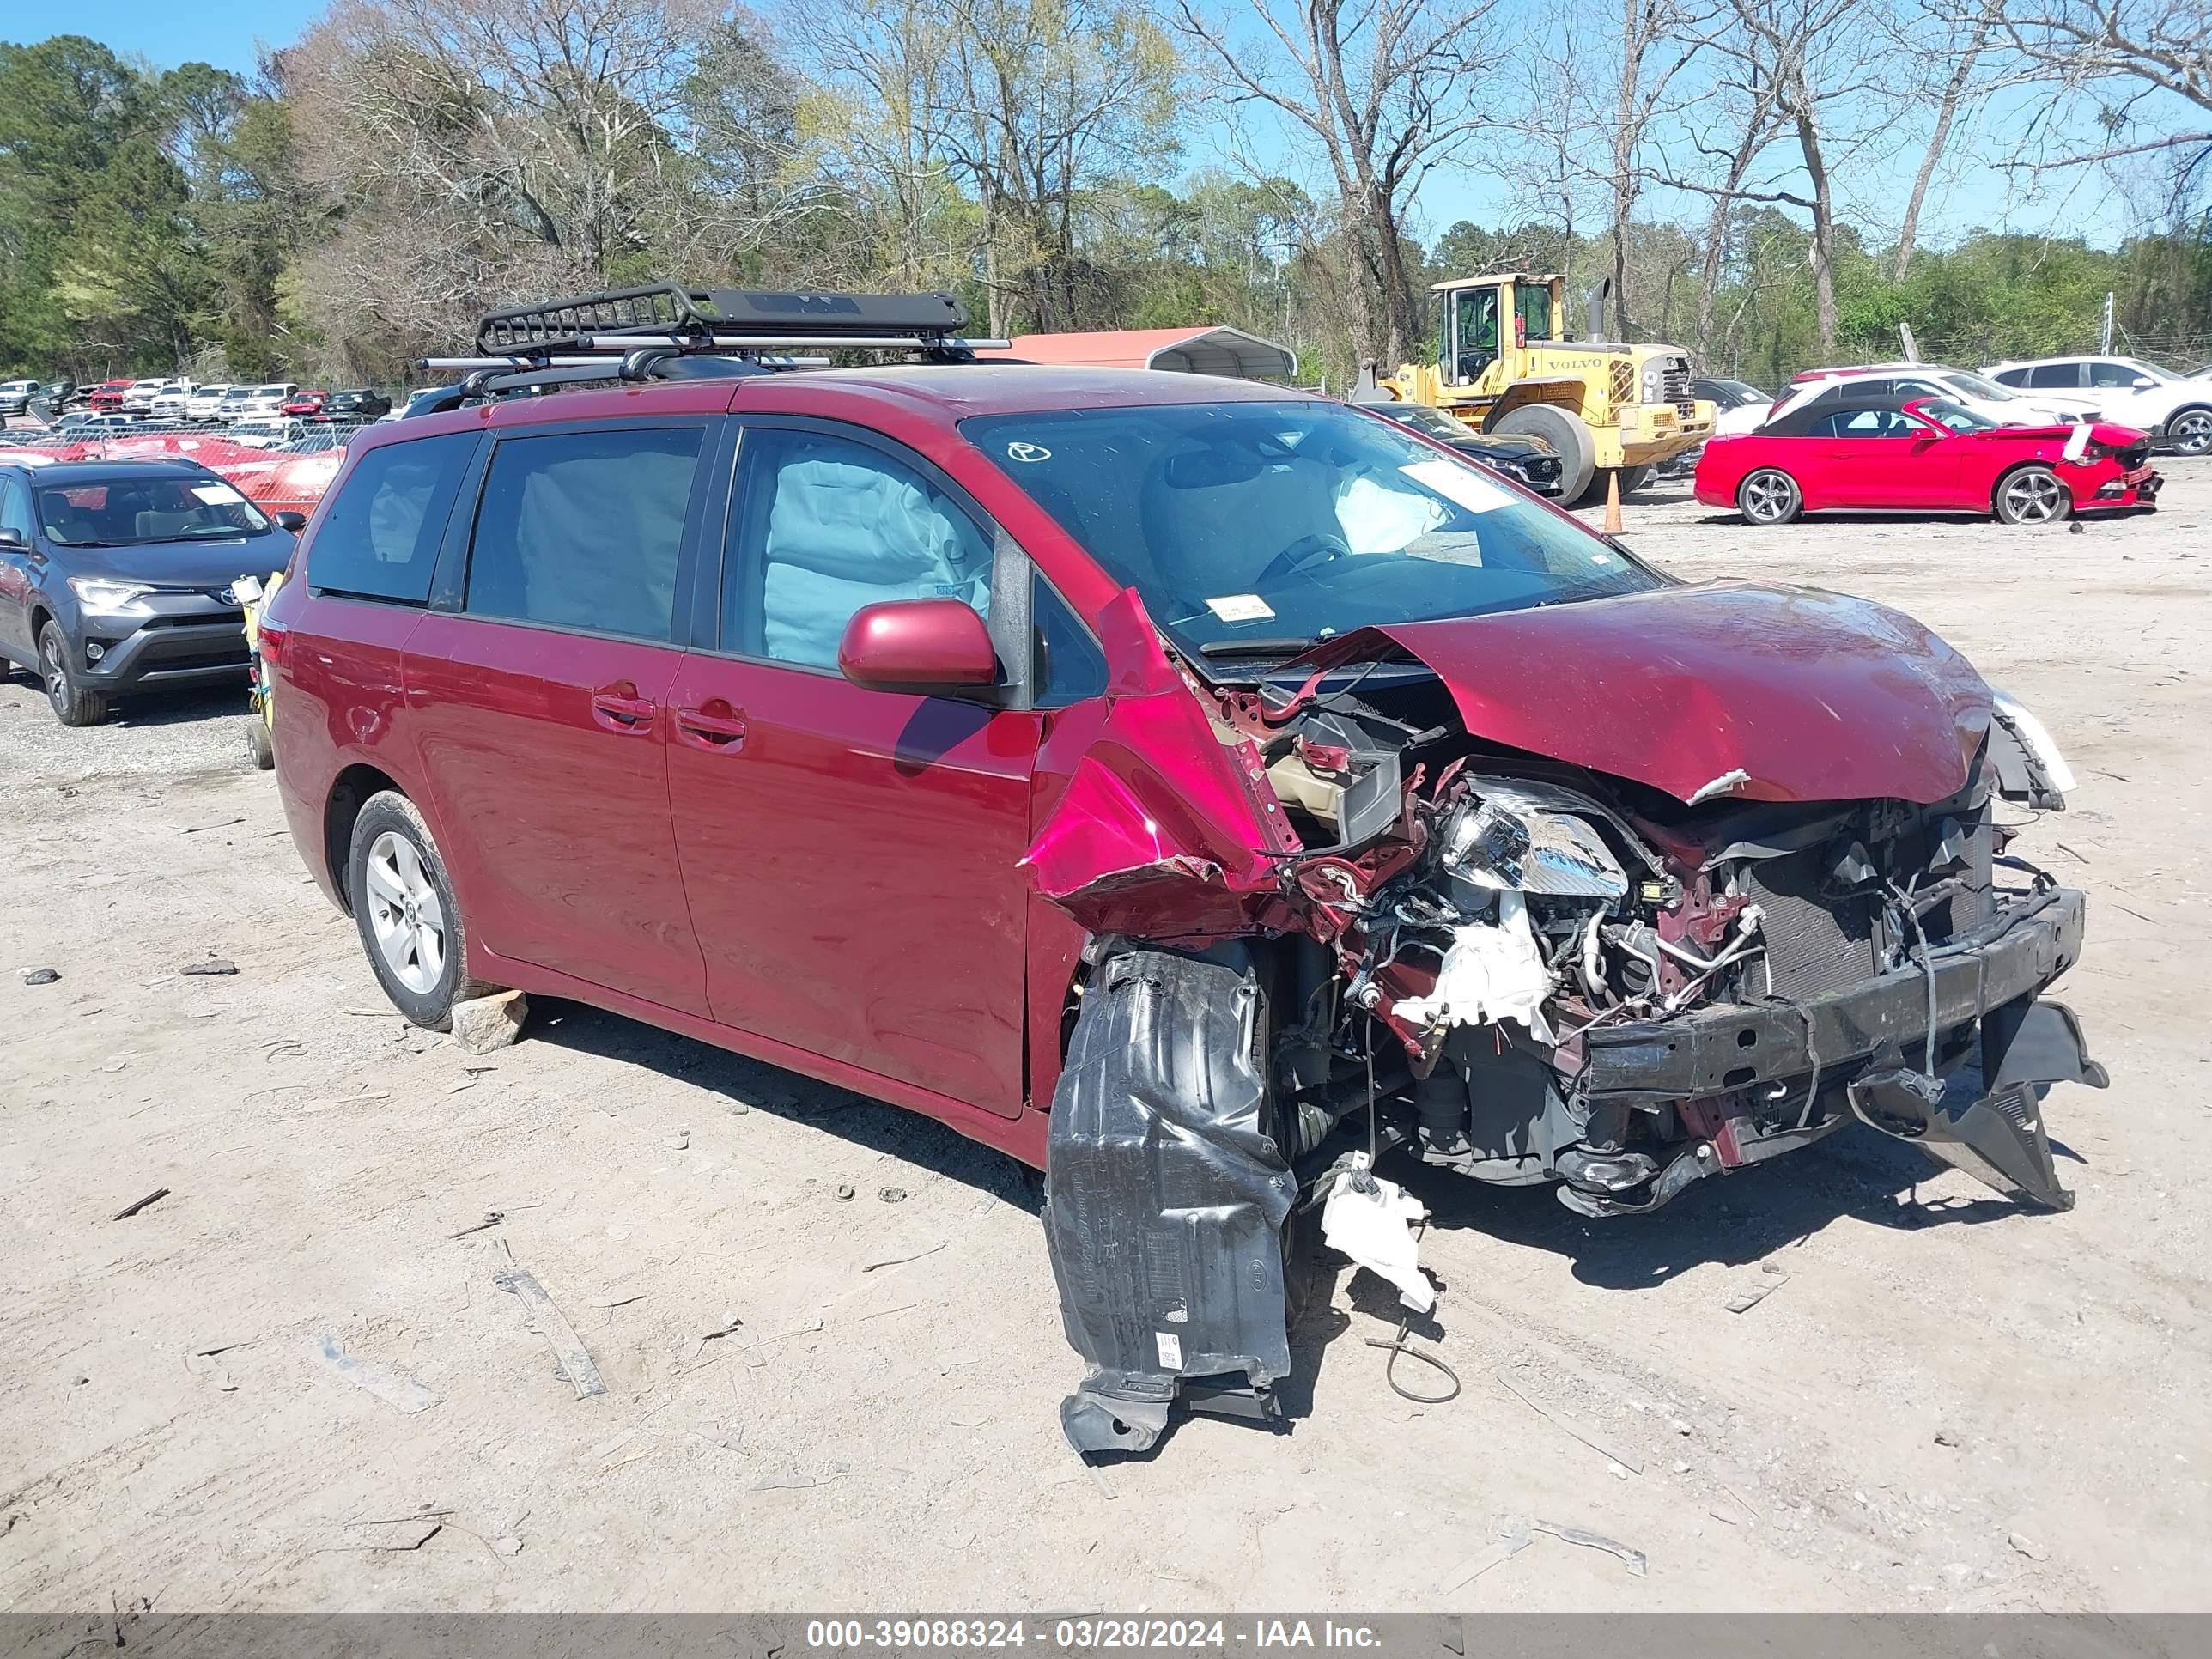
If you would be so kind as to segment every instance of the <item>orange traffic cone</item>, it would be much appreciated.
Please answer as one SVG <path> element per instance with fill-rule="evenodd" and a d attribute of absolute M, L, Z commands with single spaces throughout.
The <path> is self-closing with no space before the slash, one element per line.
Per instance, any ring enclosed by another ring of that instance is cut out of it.
<path fill-rule="evenodd" d="M 1609 468 L 1607 474 L 1607 501 L 1604 530 L 1607 534 L 1620 534 L 1624 529 L 1619 472 Z"/>

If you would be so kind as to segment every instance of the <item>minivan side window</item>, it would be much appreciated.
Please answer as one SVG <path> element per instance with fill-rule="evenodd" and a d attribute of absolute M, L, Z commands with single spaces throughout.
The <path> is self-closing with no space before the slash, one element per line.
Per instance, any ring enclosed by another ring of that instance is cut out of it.
<path fill-rule="evenodd" d="M 695 426 L 571 430 L 501 439 L 493 453 L 477 515 L 464 606 L 467 613 L 663 641 L 672 639 L 678 567 L 704 430 Z"/>
<path fill-rule="evenodd" d="M 440 545 L 453 502 L 478 441 L 471 432 L 387 443 L 363 453 L 326 509 L 308 550 L 307 580 L 313 591 L 417 605 L 427 605 Z"/>
<path fill-rule="evenodd" d="M 810 666 L 835 667 L 844 629 L 854 613 L 871 603 L 932 597 L 958 598 L 988 617 L 994 555 L 993 540 L 963 508 L 915 468 L 869 445 L 820 432 L 760 427 L 748 429 L 741 446 L 740 497 L 732 522 L 733 557 L 726 562 L 720 641 L 723 650 Z"/>

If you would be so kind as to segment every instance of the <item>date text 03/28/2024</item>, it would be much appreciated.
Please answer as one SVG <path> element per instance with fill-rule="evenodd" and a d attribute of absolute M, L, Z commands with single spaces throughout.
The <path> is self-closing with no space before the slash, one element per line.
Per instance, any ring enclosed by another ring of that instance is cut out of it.
<path fill-rule="evenodd" d="M 811 1650 L 939 1650 L 963 1651 L 1036 1646 L 1066 1651 L 1122 1650 L 1227 1651 L 1235 1649 L 1370 1649 L 1380 1645 L 1380 1634 L 1370 1626 L 1358 1622 L 1291 1618 L 1229 1620 L 1219 1619 L 1090 1616 L 1033 1622 L 1017 1618 L 955 1618 L 810 1620 L 806 1628 L 806 1644 Z"/>

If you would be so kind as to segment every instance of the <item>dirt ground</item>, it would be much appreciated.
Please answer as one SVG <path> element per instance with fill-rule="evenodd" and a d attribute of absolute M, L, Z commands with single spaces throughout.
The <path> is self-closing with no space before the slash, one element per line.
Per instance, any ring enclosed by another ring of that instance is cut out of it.
<path fill-rule="evenodd" d="M 1437 1214 L 1425 1254 L 1446 1285 L 1435 1346 L 1466 1385 L 1448 1405 L 1409 1405 L 1384 1384 L 1395 1298 L 1362 1273 L 1301 1328 L 1291 1433 L 1188 1419 L 1152 1457 L 1092 1474 L 1064 1448 L 1054 1411 L 1075 1378 L 1036 1215 L 1007 1164 L 923 1120 L 580 1006 L 541 1004 L 526 1042 L 480 1063 L 401 1022 L 380 997 L 349 926 L 306 884 L 267 776 L 246 770 L 234 697 L 147 706 L 96 732 L 62 732 L 23 678 L 0 690 L 0 1611 L 179 1610 L 1412 1609 L 2173 1610 L 2210 1607 L 2212 1310 L 2203 827 L 2212 820 L 2212 464 L 2172 463 L 2165 509 L 2078 533 L 1863 520 L 1754 532 L 1666 487 L 1630 507 L 1630 542 L 1685 578 L 1742 573 L 1867 593 L 1923 617 L 2045 717 L 2081 775 L 2071 810 L 2032 824 L 2018 849 L 2092 894 L 2088 958 L 2063 984 L 2113 1087 L 2054 1091 L 2048 1114 L 2077 1209 L 2037 1215 L 1859 1129 L 1635 1220 L 1586 1223 L 1545 1195 L 1414 1177 Z M 529 1269 L 594 1355 L 608 1391 L 580 1400 L 499 1273 Z M 1551 1535 L 1474 1581 L 1447 1589 L 1510 1520 L 1586 1527 L 1646 1553 L 1649 1575 Z M 234 977 L 179 975 L 210 955 L 235 962 Z M 1725 1303 L 1786 1273 L 1749 1312 Z"/>

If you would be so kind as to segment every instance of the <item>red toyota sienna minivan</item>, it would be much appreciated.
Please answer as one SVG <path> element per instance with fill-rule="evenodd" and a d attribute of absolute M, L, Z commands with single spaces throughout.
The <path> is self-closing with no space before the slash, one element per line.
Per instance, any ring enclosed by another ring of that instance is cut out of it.
<path fill-rule="evenodd" d="M 2063 1207 L 2039 1105 L 2051 1082 L 2104 1083 L 2069 1011 L 2039 996 L 2080 955 L 2084 901 L 2008 851 L 1996 797 L 2057 809 L 2072 780 L 2045 729 L 1926 629 L 1884 607 L 1809 589 L 1675 582 L 1566 514 L 1405 427 L 1327 398 L 1206 376 L 979 362 L 951 301 L 667 289 L 599 295 L 488 317 L 458 385 L 356 442 L 265 618 L 281 794 L 296 842 L 394 1003 L 426 1027 L 492 987 L 580 1000 L 923 1111 L 1045 1170 L 1047 1239 L 1085 1378 L 1061 1415 L 1080 1449 L 1147 1448 L 1176 1401 L 1270 1416 L 1308 1223 L 1381 1201 L 1370 1150 L 1499 1184 L 1544 1184 L 1586 1216 L 1645 1213 L 1696 1182 L 1804 1146 L 1854 1121 L 1916 1142 L 2022 1200 Z M 868 368 L 777 368 L 770 355 L 841 348 L 916 357 Z"/>

